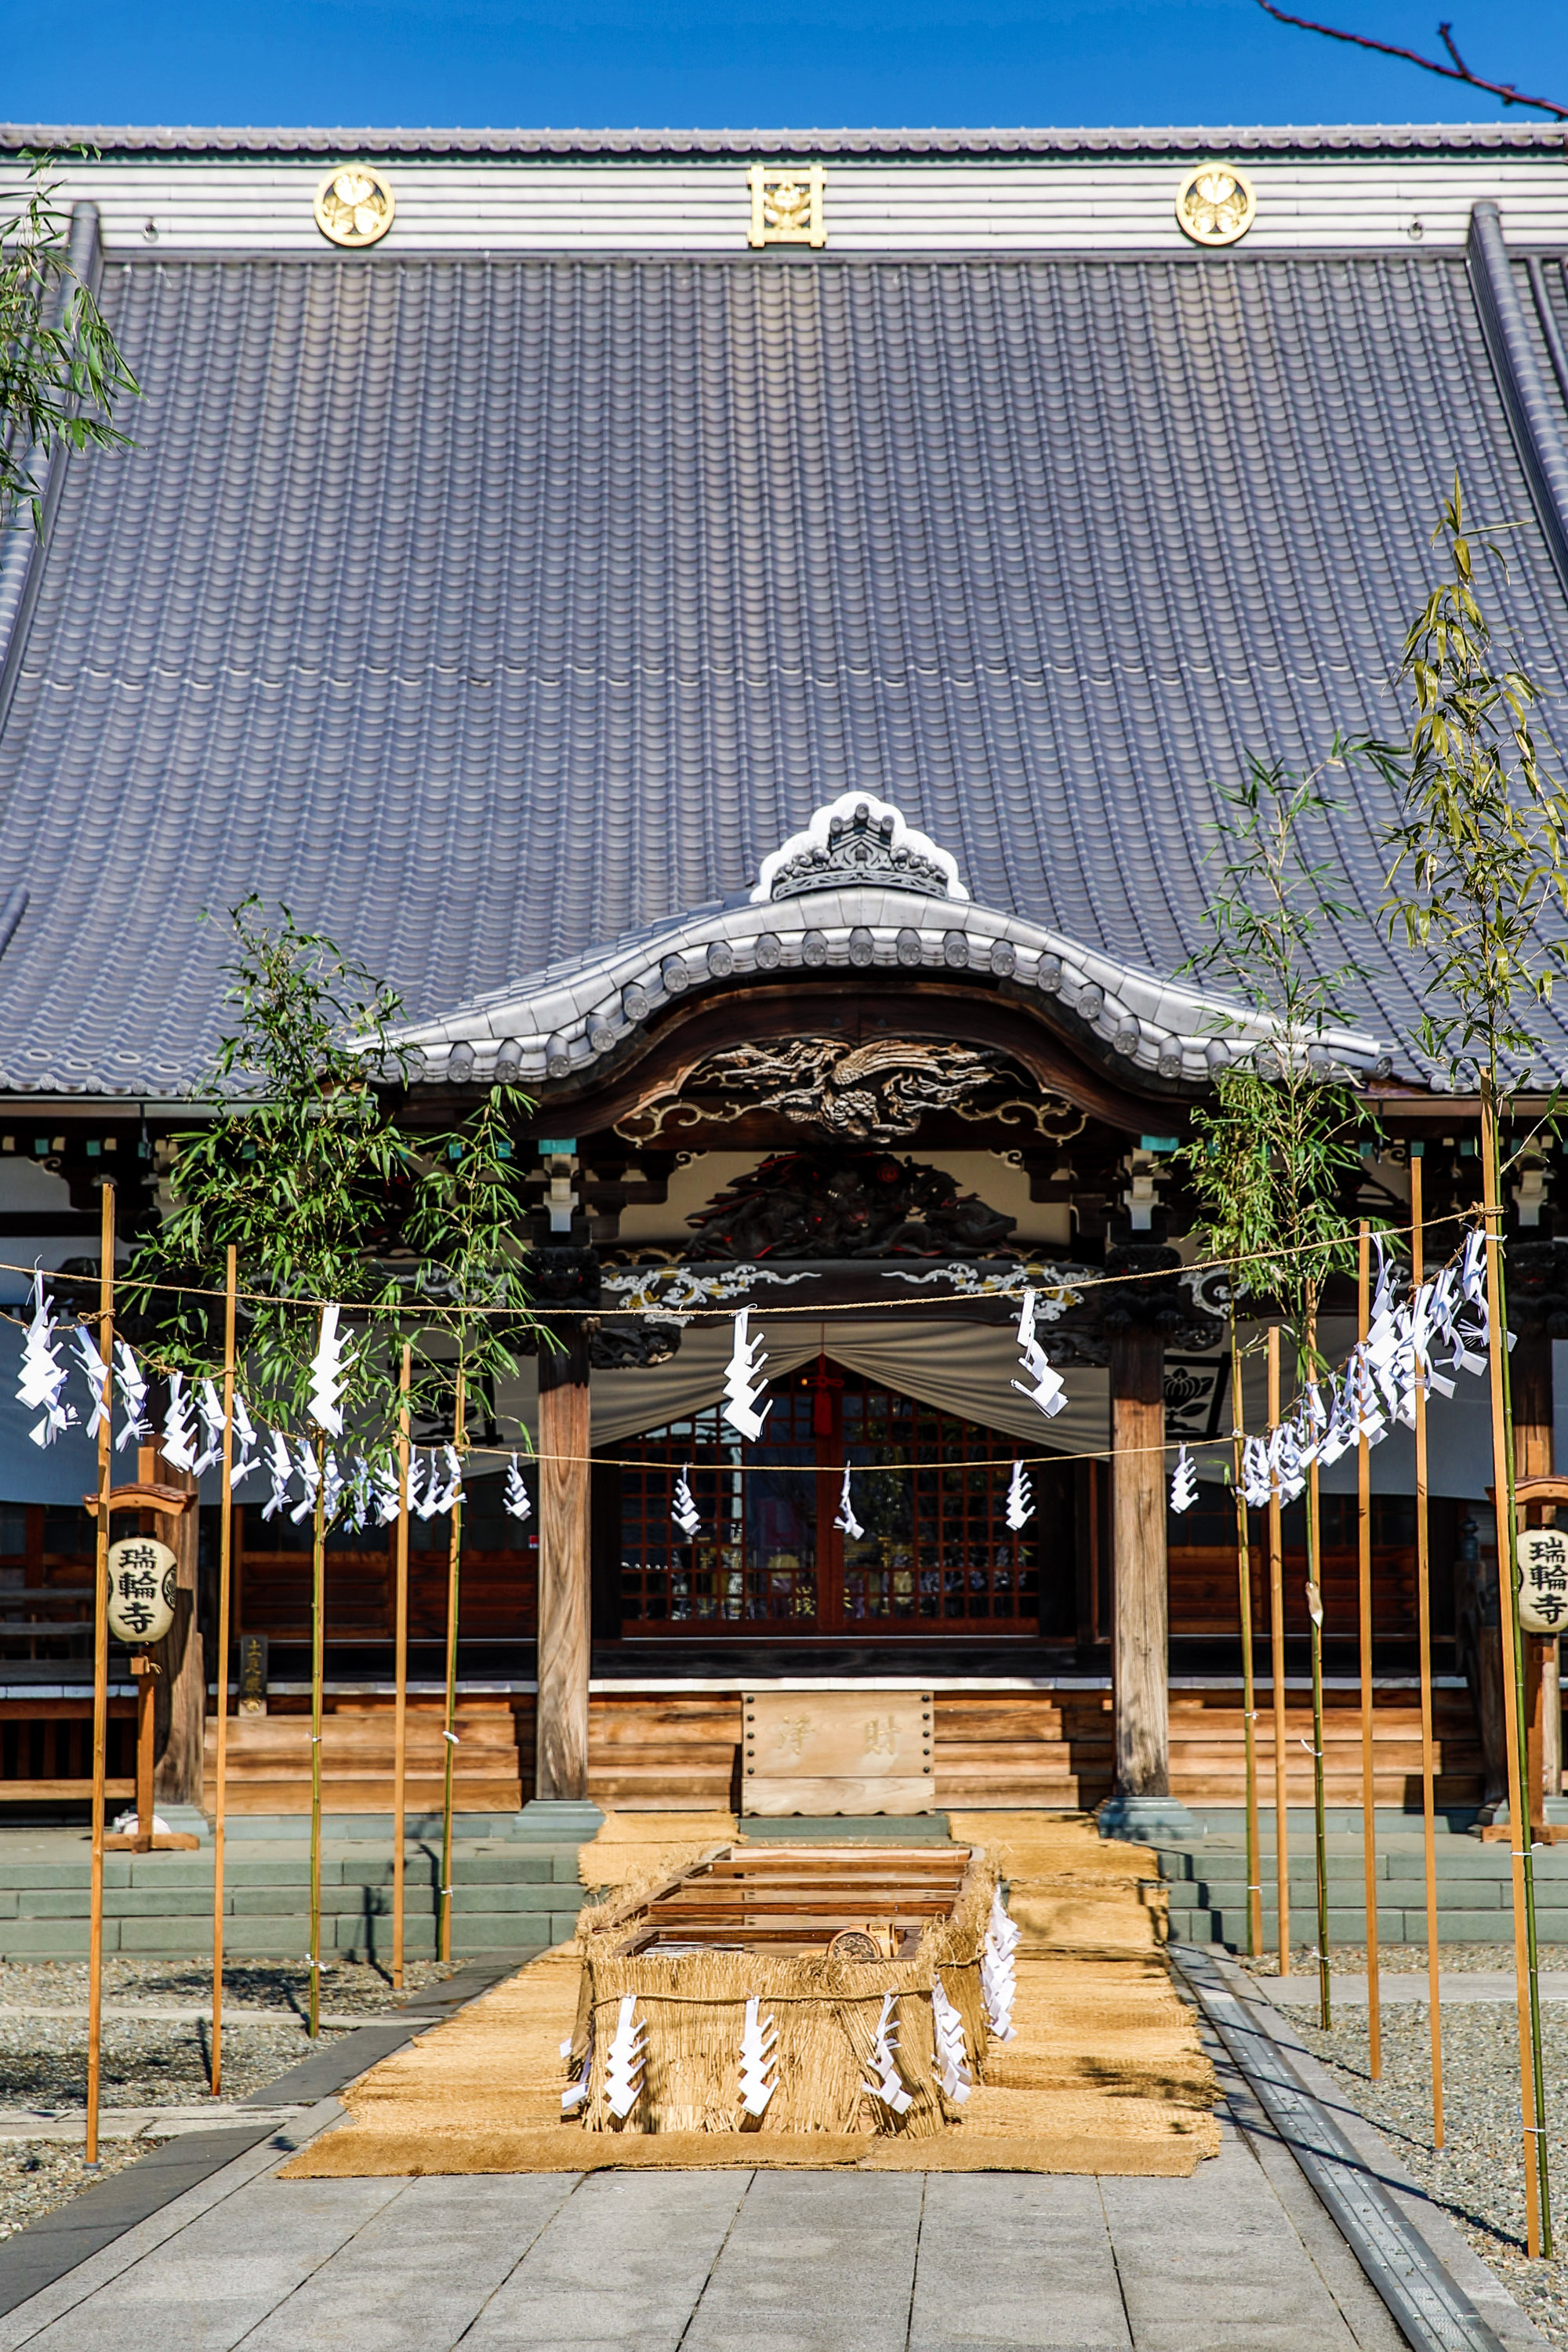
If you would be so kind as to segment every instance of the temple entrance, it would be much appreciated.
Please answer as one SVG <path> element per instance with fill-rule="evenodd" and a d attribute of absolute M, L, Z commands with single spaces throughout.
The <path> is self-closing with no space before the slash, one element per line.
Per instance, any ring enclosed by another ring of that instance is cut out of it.
<path fill-rule="evenodd" d="M 1014 1439 L 886 1388 L 825 1358 L 772 1384 L 773 1406 L 760 1441 L 744 1442 L 723 1422 L 719 1405 L 620 1443 L 621 1630 L 635 1637 L 773 1632 L 913 1635 L 967 1630 L 999 1635 L 1037 1636 L 1040 1621 L 1042 1515 L 1016 1533 L 1007 1527 L 1005 1504 L 1017 1446 Z M 701 1525 L 688 1541 L 671 1521 L 676 1481 L 686 1471 Z M 849 1466 L 858 1537 L 839 1527 L 845 1466 Z"/>

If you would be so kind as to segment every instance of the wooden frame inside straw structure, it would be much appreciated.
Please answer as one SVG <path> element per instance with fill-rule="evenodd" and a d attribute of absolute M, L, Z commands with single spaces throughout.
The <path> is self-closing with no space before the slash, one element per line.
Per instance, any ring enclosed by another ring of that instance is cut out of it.
<path fill-rule="evenodd" d="M 403 1989 L 405 1966 L 406 1746 L 408 1582 L 411 1346 L 405 1342 L 401 1352 L 398 1452 L 399 1502 L 395 1540 L 395 1736 L 393 1809 L 393 1982 L 395 1989 Z"/>
<path fill-rule="evenodd" d="M 452 1832 L 456 1747 L 456 1696 L 462 1507 L 460 1472 L 452 1506 L 449 1538 L 444 1727 L 444 1769 L 441 1884 L 439 1894 L 438 1958 L 445 1962 L 451 1958 L 452 1860 Z M 460 1362 L 457 1374 L 454 1423 L 454 1444 L 461 1465 L 465 1438 L 465 1374 Z"/>
<path fill-rule="evenodd" d="M 98 1438 L 98 1501 L 95 1550 L 94 1659 L 88 2049 L 84 2163 L 92 2168 L 98 2167 L 101 2068 L 103 1891 L 108 1698 L 108 1579 L 111 1479 L 111 1428 L 115 1239 L 115 1191 L 112 1181 L 104 1181 L 101 1201 L 100 1312 L 97 1342 L 105 1368 Z"/>
<path fill-rule="evenodd" d="M 222 2002 L 224 1950 L 225 1853 L 233 1509 L 231 1483 L 237 1341 L 237 1248 L 231 1244 L 226 1251 L 220 1517 L 214 1829 L 213 1994 L 210 2077 L 212 2096 L 220 2096 L 222 2057 Z"/>
<path fill-rule="evenodd" d="M 1436 1832 L 1434 1718 L 1431 1645 L 1426 1384 L 1418 1377 L 1415 1388 L 1415 1523 L 1417 1580 L 1418 1665 L 1420 1680 L 1423 1805 L 1430 2049 L 1434 2147 L 1440 2150 L 1445 2144 Z M 1424 1277 L 1424 1228 L 1422 1147 L 1419 1141 L 1411 1144 L 1409 1159 L 1413 1285 L 1418 1289 Z"/>
<path fill-rule="evenodd" d="M 1277 1478 L 1271 1470 L 1268 1517 L 1269 1573 L 1271 1657 L 1273 1706 L 1279 1974 L 1288 1976 L 1290 1967 L 1284 1599 L 1281 1514 Z M 1279 1426 L 1281 1413 L 1279 1329 L 1271 1323 L 1267 1335 L 1268 1425 L 1271 1431 Z"/>
<path fill-rule="evenodd" d="M 1369 2015 L 1369 2070 L 1373 2081 L 1382 2078 L 1381 2003 L 1377 1911 L 1377 1870 L 1374 1772 L 1371 1465 L 1369 1436 L 1363 1430 L 1357 1444 L 1358 1614 L 1363 1857 L 1363 1896 L 1365 1912 Z M 1362 1219 L 1358 1234 L 1358 1339 L 1364 1346 L 1370 1328 L 1370 1225 Z"/>

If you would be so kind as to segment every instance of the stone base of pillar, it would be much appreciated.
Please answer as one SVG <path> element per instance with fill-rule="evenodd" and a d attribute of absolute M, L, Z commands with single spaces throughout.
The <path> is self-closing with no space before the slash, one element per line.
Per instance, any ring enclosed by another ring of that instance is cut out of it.
<path fill-rule="evenodd" d="M 590 1801 L 535 1800 L 525 1802 L 517 1817 L 520 1825 L 537 1839 L 562 1843 L 584 1843 L 592 1839 L 606 1817 L 603 1811 Z"/>
<path fill-rule="evenodd" d="M 1185 1804 L 1168 1796 L 1115 1795 L 1105 1801 L 1095 1816 L 1100 1837 L 1151 1844 L 1198 1836 L 1198 1826 Z"/>

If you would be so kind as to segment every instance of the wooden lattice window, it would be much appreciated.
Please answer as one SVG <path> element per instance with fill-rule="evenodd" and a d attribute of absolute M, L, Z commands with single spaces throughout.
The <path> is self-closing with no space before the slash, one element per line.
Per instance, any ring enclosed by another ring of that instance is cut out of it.
<path fill-rule="evenodd" d="M 622 1462 L 621 1608 L 624 1629 L 676 1634 L 755 1631 L 915 1634 L 963 1625 L 1014 1635 L 1037 1631 L 1039 1601 L 1038 1521 L 1015 1535 L 1005 1524 L 1005 1495 L 1016 1448 L 1012 1439 L 823 1362 L 773 1384 L 773 1406 L 759 1442 L 742 1442 L 712 1407 L 616 1446 Z M 676 1480 L 688 1468 L 701 1525 L 692 1540 L 683 1538 L 670 1519 Z M 836 1527 L 845 1463 L 855 1472 L 854 1510 L 865 1532 L 856 1539 Z"/>

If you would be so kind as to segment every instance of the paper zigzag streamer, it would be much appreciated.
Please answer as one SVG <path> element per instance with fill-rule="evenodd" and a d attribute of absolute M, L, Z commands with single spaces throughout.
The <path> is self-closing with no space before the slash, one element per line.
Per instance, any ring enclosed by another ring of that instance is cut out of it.
<path fill-rule="evenodd" d="M 74 1335 L 76 1349 L 88 1381 L 93 1402 L 86 1434 L 95 1438 L 111 1411 L 111 1392 L 109 1368 L 100 1355 L 91 1334 L 85 1326 L 79 1326 Z"/>
<path fill-rule="evenodd" d="M 593 2021 L 590 2018 L 586 2034 L 584 2054 L 579 2076 L 561 2095 L 561 2107 L 563 2116 L 579 2111 L 587 2097 L 591 2080 L 594 2043 Z M 572 2037 L 568 2035 L 560 2044 L 560 2053 L 563 2059 L 570 2063 L 573 2044 Z"/>
<path fill-rule="evenodd" d="M 317 1351 L 310 1368 L 310 1391 L 307 1401 L 308 1415 L 325 1434 L 340 1439 L 343 1433 L 342 1400 L 348 1375 L 356 1360 L 354 1351 L 347 1347 L 339 1331 L 339 1307 L 334 1304 L 323 1308 Z"/>
<path fill-rule="evenodd" d="M 849 1466 L 846 1465 L 843 1475 L 843 1481 L 839 1508 L 833 1524 L 854 1539 L 861 1538 L 865 1532 L 854 1511 L 851 1489 L 851 1472 Z"/>
<path fill-rule="evenodd" d="M 375 1465 L 373 1472 L 374 1505 L 378 1523 L 384 1527 L 393 1525 L 399 1518 L 403 1500 L 397 1462 L 389 1456 Z"/>
<path fill-rule="evenodd" d="M 1053 1417 L 1064 1409 L 1067 1402 L 1064 1381 L 1053 1370 L 1036 1335 L 1036 1291 L 1026 1286 L 1022 1293 L 1017 1339 L 1022 1368 L 1031 1376 L 1029 1384 L 1016 1379 L 1010 1384 L 1020 1393 L 1030 1399 L 1046 1417 Z"/>
<path fill-rule="evenodd" d="M 1177 1461 L 1173 1474 L 1170 1495 L 1170 1508 L 1173 1513 L 1184 1514 L 1197 1501 L 1197 1474 L 1186 1447 L 1184 1444 L 1179 1449 Z"/>
<path fill-rule="evenodd" d="M 689 1467 L 677 1478 L 674 1491 L 671 1517 L 674 1525 L 689 1541 L 695 1538 L 700 1528 L 700 1516 L 690 1488 Z"/>
<path fill-rule="evenodd" d="M 129 1346 L 121 1339 L 115 1346 L 115 1378 L 125 1419 L 116 1439 L 116 1451 L 132 1442 L 144 1439 L 152 1434 L 153 1424 L 146 1415 L 147 1383 L 135 1357 Z"/>
<path fill-rule="evenodd" d="M 991 1912 L 982 1948 L 981 1984 L 989 2032 L 996 2039 L 1005 2042 L 1016 2037 L 1011 2016 L 1016 1998 L 1016 1952 L 1021 1931 L 1007 1915 L 998 1888 L 994 1894 Z"/>
<path fill-rule="evenodd" d="M 946 2096 L 960 2105 L 968 2099 L 973 2084 L 962 2018 L 944 1990 L 940 1975 L 935 1978 L 931 1993 L 934 2031 L 934 2068 Z"/>
<path fill-rule="evenodd" d="M 321 1483 L 321 1475 L 312 1449 L 303 1440 L 295 1443 L 293 1461 L 294 1468 L 300 1480 L 303 1491 L 301 1499 L 289 1514 L 291 1523 L 299 1524 L 313 1514 L 316 1494 Z"/>
<path fill-rule="evenodd" d="M 269 1519 L 286 1507 L 289 1497 L 289 1492 L 293 1474 L 293 1465 L 287 1439 L 281 1432 L 273 1429 L 269 1433 L 269 1451 L 266 1465 L 270 1482 L 269 1498 L 262 1512 L 263 1520 Z"/>
<path fill-rule="evenodd" d="M 776 2090 L 776 2024 L 771 2016 L 763 2021 L 760 2012 L 760 1998 L 752 1995 L 747 2000 L 742 2034 L 739 2074 L 742 2107 L 748 2114 L 760 2118 Z M 773 2079 L 769 2079 L 770 2069 L 773 2070 Z"/>
<path fill-rule="evenodd" d="M 203 1433 L 202 1447 L 192 1465 L 195 1473 L 199 1476 L 220 1462 L 226 1421 L 214 1381 L 205 1377 L 198 1384 L 196 1393 L 196 1408 Z"/>
<path fill-rule="evenodd" d="M 890 1991 L 884 1995 L 873 2053 L 873 2064 L 879 2076 L 876 2084 L 862 2082 L 862 2090 L 899 2115 L 905 2113 L 913 2103 L 912 2095 L 904 2087 L 897 2063 L 898 2036 L 895 2012 L 896 1995 Z"/>
<path fill-rule="evenodd" d="M 17 1395 L 21 1403 L 30 1411 L 41 1408 L 43 1416 L 29 1433 L 34 1444 L 45 1448 L 78 1419 L 74 1410 L 63 1401 L 63 1392 L 68 1375 L 68 1366 L 59 1361 L 58 1330 L 51 1299 L 46 1301 L 40 1269 L 35 1276 L 34 1309 L 24 1344 Z"/>
<path fill-rule="evenodd" d="M 1006 1497 L 1005 1511 L 1006 1525 L 1013 1532 L 1018 1532 L 1027 1524 L 1033 1514 L 1032 1485 L 1021 1460 L 1015 1459 Z"/>
<path fill-rule="evenodd" d="M 168 1407 L 165 1413 L 161 1450 L 165 1460 L 178 1469 L 189 1473 L 195 1471 L 196 1460 L 195 1427 L 192 1419 L 192 1402 L 183 1376 L 177 1371 L 170 1374 Z"/>
<path fill-rule="evenodd" d="M 626 2117 L 635 2105 L 643 2086 L 645 2029 L 634 2023 L 637 1997 L 626 1994 L 620 2001 L 616 2030 L 606 2056 L 605 2074 L 605 2099 L 612 2114 L 619 2120 Z"/>
<path fill-rule="evenodd" d="M 758 1412 L 756 1404 L 765 1384 L 763 1373 L 766 1359 L 763 1337 L 749 1339 L 749 1308 L 742 1308 L 734 1317 L 732 1354 L 726 1373 L 722 1409 L 724 1418 L 744 1436 L 755 1442 L 771 1408 L 771 1399 Z"/>
<path fill-rule="evenodd" d="M 233 1428 L 237 1445 L 230 1468 L 230 1493 L 247 1477 L 261 1465 L 257 1457 L 258 1433 L 251 1420 L 243 1398 L 236 1391 L 233 1407 Z"/>
<path fill-rule="evenodd" d="M 521 1470 L 518 1454 L 513 1453 L 510 1457 L 504 1487 L 504 1505 L 508 1513 L 521 1523 L 531 1516 L 532 1506 Z"/>

